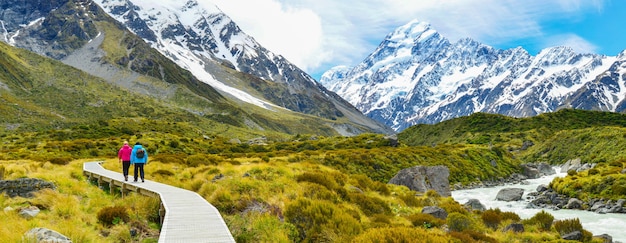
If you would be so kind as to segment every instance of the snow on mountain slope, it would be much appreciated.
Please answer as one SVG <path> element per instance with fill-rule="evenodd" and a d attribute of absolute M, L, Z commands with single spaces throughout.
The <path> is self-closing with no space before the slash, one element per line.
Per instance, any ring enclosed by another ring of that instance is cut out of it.
<path fill-rule="evenodd" d="M 467 38 L 451 43 L 425 22 L 412 21 L 387 35 L 376 50 L 355 67 L 337 67 L 326 72 L 319 82 L 344 98 L 370 117 L 384 123 L 398 131 L 419 123 L 433 123 L 478 112 L 497 113 L 517 117 L 531 116 L 565 107 L 613 111 L 624 111 L 626 72 L 622 66 L 626 55 L 612 57 L 593 54 L 578 54 L 568 47 L 556 47 L 544 49 L 536 56 L 532 56 L 521 47 L 505 50 L 498 50 Z"/>
<path fill-rule="evenodd" d="M 257 46 L 253 39 L 238 32 L 233 33 L 230 39 L 216 37 L 212 33 L 219 33 L 224 27 L 232 22 L 228 17 L 220 13 L 219 9 L 200 9 L 194 1 L 158 1 L 161 3 L 155 5 L 155 1 L 141 0 L 128 1 L 124 0 L 96 0 L 95 2 L 117 20 L 130 26 L 130 29 L 150 43 L 165 55 L 175 60 L 177 64 L 193 73 L 197 78 L 219 90 L 230 94 L 239 99 L 268 109 L 277 108 L 277 106 L 235 88 L 229 86 L 217 80 L 203 68 L 204 58 L 211 59 L 213 55 L 229 61 L 232 64 L 236 64 L 237 55 L 253 55 L 244 51 L 248 48 L 256 48 Z M 195 33 L 190 39 L 182 37 L 189 33 Z M 231 54 L 230 47 L 237 51 Z M 206 46 L 212 47 L 206 51 Z M 209 31 L 204 31 L 207 27 Z"/>
<path fill-rule="evenodd" d="M 280 55 L 276 55 L 258 44 L 253 38 L 242 32 L 238 26 L 216 6 L 205 2 L 201 5 L 195 0 L 177 1 L 173 0 L 150 1 L 146 0 L 94 0 L 97 4 L 109 14 L 166 56 L 184 68 L 190 71 L 199 79 L 211 85 L 222 92 L 237 97 L 241 100 L 269 109 L 283 108 L 332 120 L 347 120 L 352 123 L 367 128 L 366 130 L 388 134 L 394 132 L 390 128 L 366 116 L 349 103 L 317 82 L 313 78 Z M 249 76 L 232 73 L 216 77 L 214 69 L 218 67 L 227 66 Z M 363 130 L 354 126 L 349 126 L 357 130 Z"/>

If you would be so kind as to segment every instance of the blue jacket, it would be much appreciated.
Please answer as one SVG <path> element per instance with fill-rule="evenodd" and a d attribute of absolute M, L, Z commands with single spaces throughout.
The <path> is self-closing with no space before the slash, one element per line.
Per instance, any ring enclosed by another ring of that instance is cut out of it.
<path fill-rule="evenodd" d="M 131 153 L 131 164 L 137 163 L 140 164 L 140 163 L 144 163 L 144 164 L 148 162 L 148 153 L 146 149 L 141 146 L 143 145 L 134 145 L 134 146 Z M 140 148 L 144 150 L 144 157 L 142 158 L 141 159 L 136 157 L 136 150 Z"/>

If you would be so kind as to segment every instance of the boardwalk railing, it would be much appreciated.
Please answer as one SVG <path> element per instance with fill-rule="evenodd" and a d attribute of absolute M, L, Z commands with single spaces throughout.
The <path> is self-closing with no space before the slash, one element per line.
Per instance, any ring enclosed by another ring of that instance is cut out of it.
<path fill-rule="evenodd" d="M 235 242 L 235 241 L 223 219 L 217 209 L 198 194 L 194 192 L 160 183 L 146 180 L 146 183 L 138 182 L 124 181 L 121 173 L 111 171 L 103 168 L 99 162 L 88 162 L 83 164 L 83 172 L 91 180 L 96 180 L 99 186 L 104 183 L 109 184 L 110 191 L 114 193 L 114 188 L 119 188 L 123 195 L 129 191 L 133 191 L 147 196 L 160 197 L 161 205 L 159 213 L 161 217 L 161 229 L 159 242 Z"/>

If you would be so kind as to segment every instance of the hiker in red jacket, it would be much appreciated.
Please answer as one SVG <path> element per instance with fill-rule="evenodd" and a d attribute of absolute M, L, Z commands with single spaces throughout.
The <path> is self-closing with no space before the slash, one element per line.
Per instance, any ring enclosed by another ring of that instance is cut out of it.
<path fill-rule="evenodd" d="M 123 174 L 126 182 L 127 180 L 128 182 L 128 178 L 130 163 L 132 150 L 133 149 L 129 146 L 128 141 L 124 141 L 122 148 L 120 148 L 118 152 L 118 157 L 121 164 L 122 162 Z"/>

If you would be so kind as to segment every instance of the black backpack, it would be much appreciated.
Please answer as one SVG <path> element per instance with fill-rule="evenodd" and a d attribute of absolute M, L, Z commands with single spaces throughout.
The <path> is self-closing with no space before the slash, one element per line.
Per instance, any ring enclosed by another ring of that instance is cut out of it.
<path fill-rule="evenodd" d="M 136 157 L 140 159 L 144 158 L 145 154 L 145 153 L 144 149 L 140 148 L 138 149 L 137 149 L 136 153 Z"/>

